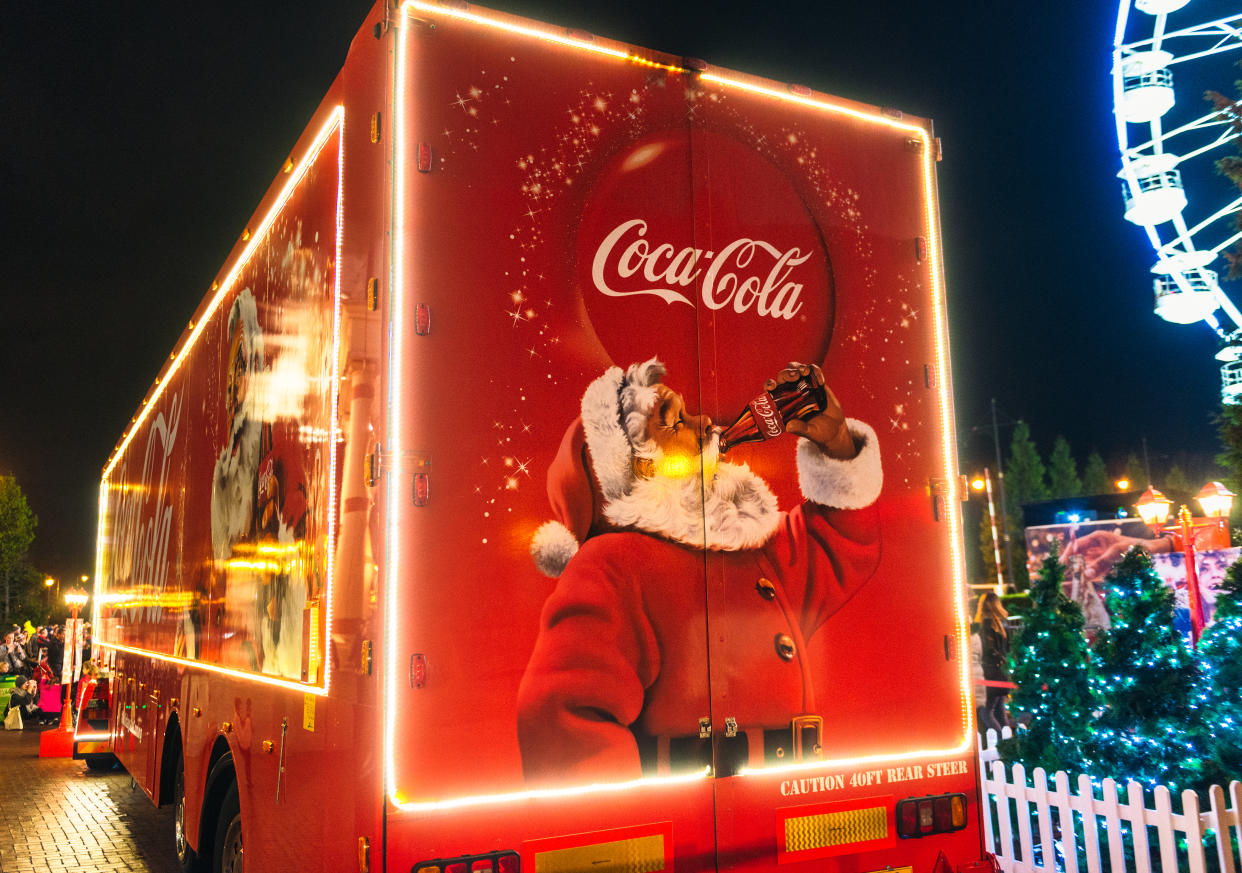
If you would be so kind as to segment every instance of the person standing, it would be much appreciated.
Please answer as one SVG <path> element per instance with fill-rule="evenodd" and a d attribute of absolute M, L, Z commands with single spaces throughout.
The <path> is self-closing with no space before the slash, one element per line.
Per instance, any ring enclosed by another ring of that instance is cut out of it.
<path fill-rule="evenodd" d="M 1013 726 L 1005 707 L 1010 689 L 1005 686 L 991 683 L 1007 683 L 1011 681 L 1008 664 L 1010 644 L 1007 621 L 1008 615 L 999 596 L 991 591 L 980 597 L 975 617 L 981 642 L 981 659 L 986 691 L 986 697 L 982 715 L 983 727 L 994 729 L 999 734 L 1004 726 Z"/>

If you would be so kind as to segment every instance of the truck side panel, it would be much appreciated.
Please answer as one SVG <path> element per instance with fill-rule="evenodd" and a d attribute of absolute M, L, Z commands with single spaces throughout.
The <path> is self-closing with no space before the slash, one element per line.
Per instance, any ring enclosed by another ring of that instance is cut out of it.
<path fill-rule="evenodd" d="M 376 528 L 364 462 L 376 441 L 381 384 L 381 317 L 370 300 L 387 261 L 387 155 L 371 131 L 387 102 L 390 56 L 372 30 L 386 15 L 380 3 L 351 48 L 347 64 L 244 231 L 104 473 L 102 485 L 96 626 L 117 670 L 110 743 L 135 780 L 157 802 L 170 803 L 175 768 L 185 766 L 187 835 L 192 848 L 209 853 L 222 793 L 206 790 L 224 752 L 230 753 L 236 783 L 243 816 L 247 862 L 261 869 L 338 869 L 357 862 L 359 839 L 381 845 L 377 679 L 366 658 L 377 632 Z M 322 801 L 330 780 L 331 809 Z"/>

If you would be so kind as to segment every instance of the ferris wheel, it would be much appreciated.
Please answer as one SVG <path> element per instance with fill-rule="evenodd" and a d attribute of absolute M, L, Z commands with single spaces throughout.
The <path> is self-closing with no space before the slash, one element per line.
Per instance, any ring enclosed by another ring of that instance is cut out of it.
<path fill-rule="evenodd" d="M 1113 88 L 1125 219 L 1144 228 L 1157 255 L 1153 266 L 1156 315 L 1180 325 L 1206 322 L 1223 341 L 1216 356 L 1221 362 L 1222 400 L 1242 403 L 1242 314 L 1219 286 L 1222 254 L 1242 240 L 1235 218 L 1242 209 L 1240 190 L 1214 171 L 1216 159 L 1237 153 L 1242 130 L 1242 100 L 1223 110 L 1202 100 L 1205 89 L 1229 91 L 1242 75 L 1231 65 L 1242 59 L 1242 11 L 1205 21 L 1195 13 L 1213 7 L 1232 6 L 1236 11 L 1242 3 L 1213 0 L 1120 0 L 1113 50 Z"/>

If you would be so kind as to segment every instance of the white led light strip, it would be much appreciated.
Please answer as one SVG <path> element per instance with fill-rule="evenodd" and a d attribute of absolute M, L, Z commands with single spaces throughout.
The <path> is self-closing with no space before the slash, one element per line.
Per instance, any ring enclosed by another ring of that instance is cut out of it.
<path fill-rule="evenodd" d="M 103 583 L 105 524 L 108 506 L 108 478 L 153 409 L 174 375 L 178 371 L 256 250 L 332 135 L 343 132 L 344 106 L 338 105 L 331 110 L 273 204 L 258 225 L 237 261 L 224 279 L 179 351 L 157 378 L 155 390 L 146 400 L 141 411 L 114 452 L 103 472 L 100 488 L 94 591 L 92 607 L 93 627 L 100 628 L 101 587 Z M 343 184 L 344 138 L 342 134 L 338 139 L 335 229 L 333 304 L 333 343 L 329 452 L 328 521 L 326 539 L 326 572 L 325 638 L 330 638 L 333 614 L 336 479 L 339 375 L 340 313 L 340 270 L 343 221 Z M 158 660 L 321 696 L 329 692 L 331 681 L 331 658 L 324 657 L 324 681 L 322 687 L 221 666 L 110 642 L 98 641 L 100 647 L 149 657 Z"/>
<path fill-rule="evenodd" d="M 710 770 L 673 777 L 646 778 L 633 781 L 437 801 L 406 801 L 398 790 L 395 758 L 397 701 L 397 617 L 403 611 L 398 584 L 400 565 L 399 536 L 405 503 L 397 484 L 402 472 L 401 420 L 404 310 L 406 175 L 407 26 L 404 20 L 398 29 L 395 76 L 394 204 L 393 271 L 389 332 L 388 454 L 394 460 L 387 484 L 389 524 L 386 540 L 385 592 L 386 642 L 384 753 L 386 793 L 390 802 L 400 810 L 420 811 L 516 800 L 579 795 L 693 781 L 709 777 Z M 945 475 L 950 487 L 944 503 L 948 517 L 958 651 L 960 663 L 961 740 L 946 748 L 916 750 L 743 771 L 755 775 L 962 754 L 974 747 L 970 665 L 964 654 L 969 652 L 964 602 L 965 568 L 958 507 L 960 498 L 955 448 L 952 430 L 953 410 L 949 387 L 947 326 L 935 191 L 933 141 L 926 128 L 875 112 L 869 112 L 715 74 L 702 73 L 700 80 L 904 131 L 921 144 L 925 222 L 928 236 L 935 330 L 937 393 Z M 625 61 L 651 64 L 642 58 L 617 49 L 456 8 L 412 0 L 402 6 L 403 19 L 416 12 L 459 19 Z M 675 67 L 660 65 L 673 72 L 689 72 Z"/>

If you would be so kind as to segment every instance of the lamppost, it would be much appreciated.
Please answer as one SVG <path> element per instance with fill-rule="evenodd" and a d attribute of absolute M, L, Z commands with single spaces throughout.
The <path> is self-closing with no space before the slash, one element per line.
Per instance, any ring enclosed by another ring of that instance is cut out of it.
<path fill-rule="evenodd" d="M 971 483 L 972 490 L 979 491 L 986 491 L 993 547 L 993 555 L 997 577 L 997 583 L 995 587 L 995 592 L 999 597 L 1004 594 L 1005 578 L 1002 569 L 1002 562 L 997 517 L 989 468 L 985 467 L 982 476 L 976 476 Z"/>
<path fill-rule="evenodd" d="M 65 644 L 65 658 L 62 676 L 69 691 L 62 706 L 61 730 L 71 729 L 72 691 L 73 678 L 80 656 L 79 627 L 79 612 L 90 597 L 84 589 L 76 586 L 65 593 L 65 601 L 72 613 Z"/>
<path fill-rule="evenodd" d="M 1144 522 L 1159 535 L 1171 535 L 1173 549 L 1180 548 L 1184 556 L 1191 630 L 1192 647 L 1196 647 L 1204 626 L 1205 620 L 1195 558 L 1196 526 L 1202 531 L 1205 527 L 1212 532 L 1211 544 L 1219 548 L 1227 547 L 1229 543 L 1228 517 L 1235 495 L 1218 482 L 1211 482 L 1204 486 L 1196 497 L 1208 518 L 1204 523 L 1196 523 L 1185 504 L 1179 508 L 1176 523 L 1165 525 L 1173 502 L 1151 486 L 1139 498 L 1135 506 Z"/>
<path fill-rule="evenodd" d="M 77 629 L 79 611 L 90 597 L 84 589 L 75 586 L 65 593 L 64 600 L 70 609 L 72 617 L 67 625 L 62 670 L 62 683 L 65 687 L 62 703 L 60 724 L 57 730 L 43 732 L 40 736 L 40 757 L 71 757 L 73 746 L 73 702 L 72 685 L 74 669 L 80 654 Z"/>
<path fill-rule="evenodd" d="M 45 609 L 50 613 L 50 606 L 52 595 L 52 588 L 57 585 L 57 580 L 50 576 L 45 578 L 44 582 L 45 590 Z"/>

